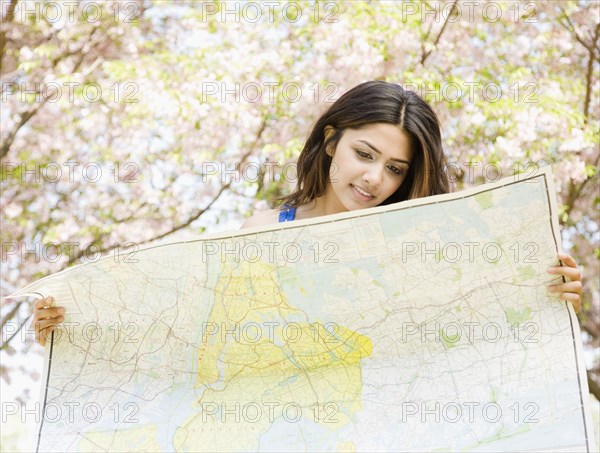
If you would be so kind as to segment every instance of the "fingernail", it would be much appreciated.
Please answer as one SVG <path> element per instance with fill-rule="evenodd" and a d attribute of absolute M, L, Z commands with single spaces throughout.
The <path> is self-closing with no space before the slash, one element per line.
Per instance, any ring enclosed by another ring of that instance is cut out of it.
<path fill-rule="evenodd" d="M 65 312 L 64 308 L 58 308 L 57 312 L 60 314 L 63 314 Z"/>

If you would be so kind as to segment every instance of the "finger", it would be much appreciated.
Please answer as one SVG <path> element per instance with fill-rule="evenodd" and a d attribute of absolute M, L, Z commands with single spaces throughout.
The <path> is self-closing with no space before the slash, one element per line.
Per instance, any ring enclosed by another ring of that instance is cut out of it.
<path fill-rule="evenodd" d="M 558 267 L 552 267 L 548 268 L 547 272 L 551 274 L 563 275 L 573 281 L 577 281 L 581 280 L 581 276 L 580 271 L 576 268 L 562 266 Z"/>
<path fill-rule="evenodd" d="M 52 306 L 53 302 L 54 304 L 54 300 L 50 295 L 49 297 L 40 299 L 37 300 L 34 305 L 34 309 L 40 309 Z"/>
<path fill-rule="evenodd" d="M 51 326 L 39 332 L 36 332 L 36 340 L 41 346 L 45 346 L 46 342 L 46 340 L 50 338 L 51 333 L 55 330 L 56 326 Z"/>
<path fill-rule="evenodd" d="M 44 308 L 36 311 L 34 315 L 34 320 L 37 321 L 44 319 L 48 319 L 57 317 L 63 315 L 66 310 L 62 307 L 54 307 L 50 308 Z"/>
<path fill-rule="evenodd" d="M 39 332 L 51 326 L 55 326 L 62 322 L 64 319 L 61 315 L 61 317 L 43 320 L 37 321 L 34 326 L 36 332 Z"/>
<path fill-rule="evenodd" d="M 46 319 L 50 317 L 50 316 L 47 315 L 46 310 L 49 310 L 45 308 L 40 308 L 42 309 L 35 310 L 33 314 L 33 320 L 34 322 L 38 321 L 42 319 Z"/>
<path fill-rule="evenodd" d="M 559 295 L 560 300 L 563 300 L 571 302 L 576 313 L 579 313 L 581 309 L 581 299 L 579 295 L 578 294 L 570 293 L 563 293 Z"/>
<path fill-rule="evenodd" d="M 38 310 L 46 307 L 49 306 L 48 302 L 46 298 L 41 298 L 43 299 L 37 299 L 34 304 L 34 310 Z"/>
<path fill-rule="evenodd" d="M 577 266 L 576 262 L 573 257 L 567 254 L 561 254 L 558 254 L 558 257 L 561 262 L 565 265 L 569 267 L 576 268 Z"/>
<path fill-rule="evenodd" d="M 581 281 L 571 281 L 566 283 L 550 285 L 548 287 L 549 291 L 554 292 L 575 293 L 581 296 L 582 290 L 582 285 Z"/>

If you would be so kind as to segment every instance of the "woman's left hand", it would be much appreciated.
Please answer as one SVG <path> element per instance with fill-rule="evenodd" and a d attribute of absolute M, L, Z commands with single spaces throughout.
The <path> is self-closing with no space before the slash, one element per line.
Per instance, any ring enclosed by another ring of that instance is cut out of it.
<path fill-rule="evenodd" d="M 561 266 L 557 266 L 548 268 L 547 272 L 551 274 L 560 275 L 565 277 L 567 282 L 552 285 L 548 285 L 548 290 L 554 293 L 560 293 L 558 296 L 560 300 L 565 300 L 571 302 L 576 313 L 581 312 L 582 292 L 582 277 L 575 261 L 570 255 L 562 254 L 558 254 L 558 259 L 564 264 Z"/>

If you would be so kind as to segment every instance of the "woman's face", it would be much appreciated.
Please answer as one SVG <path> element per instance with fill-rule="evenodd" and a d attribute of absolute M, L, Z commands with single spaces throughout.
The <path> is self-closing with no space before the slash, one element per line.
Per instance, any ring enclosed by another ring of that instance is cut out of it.
<path fill-rule="evenodd" d="M 346 129 L 337 145 L 333 156 L 329 174 L 330 178 L 324 197 L 327 203 L 338 211 L 351 211 L 376 206 L 382 203 L 398 189 L 406 176 L 411 161 L 413 157 L 409 136 L 397 126 L 385 123 L 376 123 L 357 129 Z M 327 137 L 334 132 L 332 128 L 327 127 L 325 132 Z"/>

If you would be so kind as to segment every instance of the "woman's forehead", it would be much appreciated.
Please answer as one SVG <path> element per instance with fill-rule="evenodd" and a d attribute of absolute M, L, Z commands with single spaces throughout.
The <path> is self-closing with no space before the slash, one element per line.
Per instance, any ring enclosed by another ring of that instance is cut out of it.
<path fill-rule="evenodd" d="M 351 142 L 363 145 L 389 158 L 408 160 L 412 157 L 412 152 L 410 138 L 399 126 L 385 123 L 376 123 L 357 129 L 348 129 L 343 135 L 342 140 Z"/>

